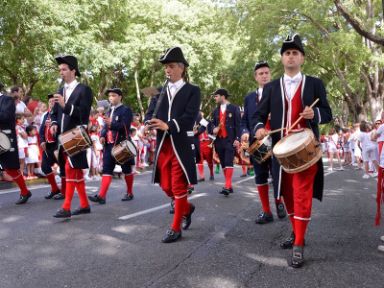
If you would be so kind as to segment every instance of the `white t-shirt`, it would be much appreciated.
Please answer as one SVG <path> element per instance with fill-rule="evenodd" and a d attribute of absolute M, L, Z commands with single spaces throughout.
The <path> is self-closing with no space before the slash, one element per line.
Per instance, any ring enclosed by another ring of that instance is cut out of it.
<path fill-rule="evenodd" d="M 17 103 L 16 108 L 16 113 L 25 113 L 25 110 L 27 107 L 24 102 L 21 101 Z"/>
<path fill-rule="evenodd" d="M 362 149 L 362 151 L 367 151 L 375 149 L 377 149 L 377 143 L 373 141 L 371 141 L 371 132 L 360 132 L 360 134 L 358 140 L 360 141 Z"/>

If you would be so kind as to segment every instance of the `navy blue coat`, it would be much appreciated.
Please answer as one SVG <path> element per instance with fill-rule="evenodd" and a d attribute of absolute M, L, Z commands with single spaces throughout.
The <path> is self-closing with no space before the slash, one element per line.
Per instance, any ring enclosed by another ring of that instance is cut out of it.
<path fill-rule="evenodd" d="M 110 128 L 105 124 L 100 134 L 100 138 L 101 137 L 107 138 L 106 137 L 108 130 L 111 130 L 113 138 L 116 144 L 120 143 L 120 142 L 130 138 L 130 129 L 133 116 L 131 109 L 128 107 L 123 105 L 119 105 L 114 111 L 112 120 Z M 109 111 L 106 116 L 109 117 L 112 111 Z"/>
<path fill-rule="evenodd" d="M 173 144 L 174 150 L 189 184 L 197 184 L 195 149 L 193 127 L 198 116 L 200 105 L 200 88 L 189 83 L 185 83 L 171 100 L 166 94 L 164 97 L 157 114 L 157 118 L 167 123 L 170 129 L 166 132 L 159 130 L 157 132 L 157 144 L 154 164 L 153 177 L 153 182 L 158 183 L 161 176 L 161 171 L 158 171 L 157 166 L 158 156 L 165 137 L 169 136 Z M 150 120 L 156 105 L 158 98 L 158 96 L 152 99 L 144 120 Z"/>
<path fill-rule="evenodd" d="M 283 79 L 279 78 L 271 82 L 264 86 L 262 98 L 255 112 L 253 122 L 256 123 L 254 130 L 263 128 L 270 112 L 271 115 L 270 124 L 272 130 L 285 127 L 285 119 L 286 115 L 285 102 L 282 83 Z M 302 96 L 303 110 L 305 106 L 309 106 L 317 99 L 321 100 L 314 106 L 314 118 L 311 120 L 307 120 L 307 127 L 311 129 L 319 140 L 319 129 L 318 125 L 328 123 L 332 120 L 332 113 L 326 97 L 326 91 L 323 82 L 317 78 L 303 75 Z M 318 162 L 318 169 L 313 186 L 314 190 L 313 197 L 322 200 L 324 181 L 324 176 L 322 158 Z M 282 169 L 274 156 L 272 160 L 274 188 L 278 195 L 284 194 L 284 189 L 281 190 L 280 180 Z M 283 132 L 272 134 L 272 147 L 283 137 Z"/>
<path fill-rule="evenodd" d="M 254 128 L 256 124 L 254 114 L 255 114 L 258 102 L 258 92 L 257 90 L 250 93 L 245 97 L 244 102 L 244 113 L 241 120 L 241 132 L 242 134 L 247 133 L 249 133 L 251 139 L 255 138 L 254 137 Z"/>
<path fill-rule="evenodd" d="M 240 126 L 241 122 L 241 118 L 240 111 L 239 107 L 235 105 L 229 103 L 226 107 L 226 120 L 225 124 L 228 136 L 229 141 L 232 143 L 236 140 L 240 141 L 241 132 L 241 128 Z M 218 127 L 220 122 L 220 106 L 219 106 L 214 110 L 212 118 L 212 130 L 216 127 Z"/>
<path fill-rule="evenodd" d="M 81 125 L 87 126 L 89 121 L 89 117 L 93 98 L 91 89 L 87 86 L 83 84 L 79 83 L 75 88 L 63 109 L 57 102 L 54 106 L 51 113 L 52 119 L 52 124 L 57 124 L 59 129 L 57 130 L 61 133 L 65 132 L 74 128 Z M 69 157 L 70 163 L 72 168 L 81 169 L 87 169 L 88 165 L 86 155 L 86 151 L 83 151 L 72 157 Z M 63 95 L 63 88 L 61 88 L 58 93 Z M 60 125 L 63 123 L 63 126 Z"/>
<path fill-rule="evenodd" d="M 16 109 L 15 106 L 15 102 L 13 98 L 9 96 L 3 95 L 2 96 L 0 92 L 0 129 L 9 139 L 11 143 L 11 149 L 7 152 L 0 155 L 0 166 L 4 169 L 20 169 L 19 161 L 17 141 L 15 126 L 16 125 L 15 114 Z"/>

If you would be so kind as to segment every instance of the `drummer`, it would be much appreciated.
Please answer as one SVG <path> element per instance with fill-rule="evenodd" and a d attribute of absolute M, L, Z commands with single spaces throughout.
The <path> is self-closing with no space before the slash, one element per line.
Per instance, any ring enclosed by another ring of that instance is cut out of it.
<path fill-rule="evenodd" d="M 123 141 L 130 139 L 130 128 L 133 116 L 132 112 L 130 108 L 122 104 L 123 93 L 120 88 L 111 88 L 106 91 L 111 107 L 110 111 L 104 118 L 105 125 L 101 132 L 100 142 L 104 145 L 103 154 L 103 172 L 99 193 L 93 196 L 88 197 L 92 202 L 96 202 L 100 204 L 105 204 L 107 192 L 112 180 L 114 167 L 115 169 L 116 161 L 111 153 L 113 147 Z M 125 163 L 121 165 L 127 188 L 126 192 L 121 200 L 124 201 L 129 201 L 134 198 L 133 191 L 133 186 L 134 174 L 132 170 L 132 166 L 135 165 L 135 158 L 133 157 Z"/>
<path fill-rule="evenodd" d="M 304 48 L 298 33 L 288 37 L 283 43 L 280 51 L 281 55 L 281 61 L 284 67 L 284 75 L 264 86 L 262 99 L 258 106 L 255 114 L 256 120 L 255 130 L 257 139 L 263 139 L 267 134 L 265 127 L 269 114 L 271 129 L 288 128 L 301 116 L 303 118 L 295 128 L 310 128 L 319 140 L 319 130 L 318 125 L 330 122 L 332 118 L 332 113 L 327 101 L 325 88 L 321 79 L 301 74 L 301 67 L 304 62 L 305 56 Z M 299 268 L 304 264 L 304 239 L 308 223 L 311 219 L 312 197 L 322 200 L 323 184 L 324 177 L 322 159 L 302 172 L 290 174 L 284 172 L 274 156 L 273 160 L 273 173 L 274 187 L 278 192 L 278 199 L 282 194 L 292 226 L 292 235 L 279 245 L 284 249 L 293 248 L 291 263 L 292 267 Z M 285 135 L 283 129 L 281 132 L 272 134 L 272 147 Z M 309 107 L 316 99 L 320 99 L 313 109 Z"/>
<path fill-rule="evenodd" d="M 65 85 L 54 96 L 55 105 L 52 107 L 50 133 L 54 135 L 67 132 L 80 126 L 86 126 L 88 123 L 93 98 L 91 89 L 86 85 L 78 82 L 76 78 L 81 76 L 78 66 L 78 62 L 76 57 L 71 55 L 59 57 L 55 58 L 59 68 L 60 75 Z M 61 209 L 53 217 L 60 218 L 68 218 L 74 215 L 87 214 L 91 212 L 87 198 L 83 170 L 88 168 L 86 151 L 82 151 L 73 156 L 68 157 L 61 146 L 58 154 L 61 174 L 65 171 L 65 179 L 61 178 L 65 183 L 66 190 L 65 195 L 65 199 Z M 80 200 L 80 207 L 71 212 L 71 204 L 75 189 L 77 189 Z"/>
<path fill-rule="evenodd" d="M 250 146 L 255 141 L 253 128 L 255 125 L 255 112 L 257 107 L 261 100 L 264 85 L 271 81 L 271 76 L 269 64 L 265 61 L 258 61 L 254 68 L 254 78 L 258 84 L 259 88 L 247 95 L 244 100 L 244 114 L 241 121 L 241 129 L 243 135 L 249 133 L 251 134 L 251 141 Z M 255 221 L 256 224 L 266 224 L 273 221 L 273 217 L 270 206 L 269 199 L 269 187 L 268 180 L 272 166 L 271 158 L 268 158 L 267 160 L 260 164 L 255 161 L 253 157 L 250 158 L 254 167 L 256 185 L 259 195 L 262 207 L 262 211 L 258 215 Z M 282 218 L 286 217 L 285 207 L 280 198 L 277 198 L 277 193 L 274 193 L 275 197 L 275 202 L 278 218 Z M 269 119 L 264 127 L 269 131 Z"/>

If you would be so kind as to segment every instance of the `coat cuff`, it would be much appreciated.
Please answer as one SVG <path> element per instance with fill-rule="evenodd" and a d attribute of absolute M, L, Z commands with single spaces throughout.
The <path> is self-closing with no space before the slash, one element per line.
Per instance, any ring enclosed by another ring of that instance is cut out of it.
<path fill-rule="evenodd" d="M 320 109 L 317 107 L 316 107 L 312 110 L 314 110 L 314 119 L 313 117 L 312 122 L 316 123 L 317 124 L 321 124 L 321 116 Z"/>
<path fill-rule="evenodd" d="M 178 122 L 174 119 L 170 119 L 172 120 L 168 121 L 167 126 L 168 124 L 170 134 L 173 134 L 180 133 L 180 128 Z"/>

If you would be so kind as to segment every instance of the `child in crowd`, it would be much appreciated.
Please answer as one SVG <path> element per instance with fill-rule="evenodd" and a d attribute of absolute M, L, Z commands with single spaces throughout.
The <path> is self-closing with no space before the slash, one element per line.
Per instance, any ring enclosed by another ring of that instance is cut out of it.
<path fill-rule="evenodd" d="M 372 129 L 370 125 L 366 121 L 362 121 L 360 124 L 360 134 L 358 139 L 362 152 L 362 158 L 364 163 L 364 167 L 365 173 L 363 176 L 363 179 L 366 179 L 370 178 L 369 171 L 369 162 L 372 162 L 377 172 L 378 168 L 378 162 L 379 158 L 378 151 L 378 147 L 376 142 L 371 140 L 371 131 Z M 373 173 L 372 176 L 377 176 L 377 173 Z"/>
<path fill-rule="evenodd" d="M 37 130 L 35 126 L 29 125 L 31 126 L 27 126 L 26 131 L 27 135 L 28 135 L 27 139 L 28 143 L 28 154 L 25 160 L 26 160 L 27 168 L 27 172 L 28 174 L 27 179 L 35 179 L 37 178 L 34 172 L 34 168 L 39 164 L 39 153 L 40 153 L 37 134 Z"/>

